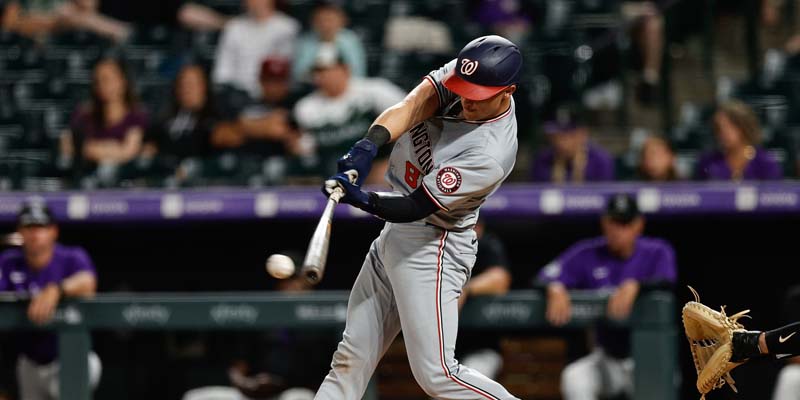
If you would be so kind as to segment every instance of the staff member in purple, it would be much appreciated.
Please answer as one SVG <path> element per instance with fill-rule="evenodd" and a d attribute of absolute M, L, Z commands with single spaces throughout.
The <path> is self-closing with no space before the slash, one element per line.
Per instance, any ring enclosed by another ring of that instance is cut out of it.
<path fill-rule="evenodd" d="M 0 254 L 0 292 L 10 292 L 31 297 L 27 315 L 34 324 L 45 324 L 52 319 L 59 301 L 66 297 L 89 297 L 94 295 L 96 290 L 96 276 L 94 267 L 86 252 L 81 248 L 64 246 L 56 242 L 59 230 L 51 212 L 43 202 L 30 202 L 23 205 L 18 216 L 18 229 L 24 241 L 21 248 L 8 250 Z M 26 400 L 58 400 L 58 352 L 56 335 L 52 332 L 36 331 L 19 335 L 18 346 L 20 353 L 17 363 L 17 375 L 20 398 Z M 89 357 L 90 386 L 95 387 L 99 381 L 101 369 L 100 359 L 92 352 Z"/>
<path fill-rule="evenodd" d="M 536 279 L 547 286 L 547 304 L 546 317 L 553 325 L 560 326 L 567 323 L 571 316 L 571 303 L 568 289 L 599 290 L 611 291 L 607 311 L 608 317 L 612 319 L 624 319 L 629 316 L 641 285 L 670 285 L 675 282 L 677 273 L 673 248 L 666 241 L 641 236 L 645 222 L 633 197 L 626 194 L 618 194 L 611 197 L 601 221 L 603 236 L 578 242 L 548 265 L 543 268 Z M 595 330 L 597 346 L 590 354 L 568 365 L 562 373 L 561 381 L 562 395 L 565 400 L 591 400 L 624 394 L 633 395 L 633 361 L 630 357 L 629 332 L 624 329 L 601 325 Z"/>

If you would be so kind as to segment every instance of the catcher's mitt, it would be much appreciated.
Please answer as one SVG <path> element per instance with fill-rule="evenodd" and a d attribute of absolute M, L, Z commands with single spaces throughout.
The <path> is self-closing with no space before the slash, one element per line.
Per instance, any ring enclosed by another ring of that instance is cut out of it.
<path fill-rule="evenodd" d="M 720 388 L 727 383 L 736 393 L 735 382 L 729 372 L 744 362 L 731 362 L 733 333 L 746 330 L 737 320 L 748 314 L 749 309 L 730 316 L 726 315 L 724 305 L 718 312 L 700 303 L 699 295 L 693 288 L 689 287 L 696 300 L 688 302 L 683 308 L 682 315 L 683 323 L 693 357 L 698 376 L 696 386 L 701 395 L 701 400 L 705 400 L 705 395 L 712 390 Z"/>

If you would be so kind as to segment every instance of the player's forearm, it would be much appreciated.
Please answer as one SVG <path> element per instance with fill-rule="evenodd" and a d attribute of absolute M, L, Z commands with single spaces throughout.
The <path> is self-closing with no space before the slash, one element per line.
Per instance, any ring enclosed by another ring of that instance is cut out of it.
<path fill-rule="evenodd" d="M 759 337 L 759 341 L 763 343 L 762 354 L 766 349 L 766 353 L 778 356 L 786 357 L 788 355 L 800 355 L 800 321 L 771 331 L 768 331 Z"/>
<path fill-rule="evenodd" d="M 433 116 L 438 108 L 438 100 L 437 95 L 433 87 L 428 82 L 422 82 L 399 103 L 387 109 L 377 117 L 373 125 L 380 125 L 386 128 L 389 132 L 391 136 L 391 141 L 398 139 L 402 134 L 421 122 Z"/>
<path fill-rule="evenodd" d="M 367 211 L 380 218 L 390 222 L 401 223 L 411 222 L 423 219 L 438 210 L 437 206 L 428 198 L 421 189 L 419 189 L 407 196 L 395 195 L 372 192 L 368 192 L 369 200 L 369 205 Z"/>
<path fill-rule="evenodd" d="M 96 278 L 91 272 L 79 272 L 65 279 L 61 283 L 61 288 L 64 295 L 68 297 L 92 297 L 96 292 Z"/>
<path fill-rule="evenodd" d="M 484 272 L 470 279 L 467 288 L 469 295 L 502 295 L 507 293 L 511 284 L 511 275 L 508 270 L 500 266 L 492 266 Z"/>

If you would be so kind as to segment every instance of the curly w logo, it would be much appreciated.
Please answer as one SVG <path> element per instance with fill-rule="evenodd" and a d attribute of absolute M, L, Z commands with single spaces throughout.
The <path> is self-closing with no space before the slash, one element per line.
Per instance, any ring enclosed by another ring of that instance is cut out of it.
<path fill-rule="evenodd" d="M 478 61 L 474 61 L 465 58 L 461 60 L 461 64 L 460 71 L 463 75 L 467 75 L 467 76 L 471 75 L 477 70 L 479 63 Z"/>

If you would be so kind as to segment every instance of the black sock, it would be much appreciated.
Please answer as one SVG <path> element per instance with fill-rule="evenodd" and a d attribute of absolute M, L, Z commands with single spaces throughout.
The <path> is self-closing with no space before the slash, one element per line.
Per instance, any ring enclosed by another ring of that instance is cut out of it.
<path fill-rule="evenodd" d="M 766 332 L 765 340 L 770 354 L 780 358 L 791 356 L 800 355 L 800 321 L 774 330 Z"/>

